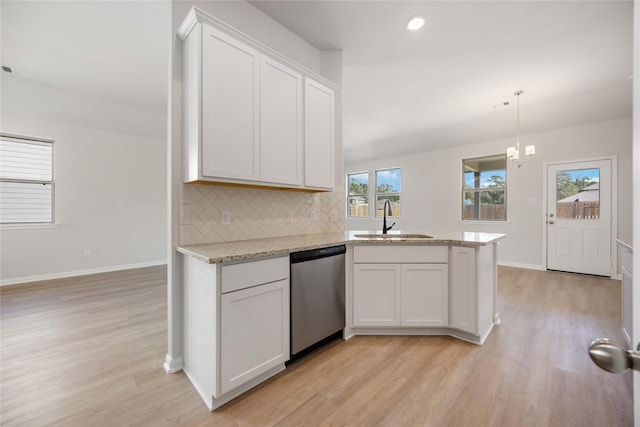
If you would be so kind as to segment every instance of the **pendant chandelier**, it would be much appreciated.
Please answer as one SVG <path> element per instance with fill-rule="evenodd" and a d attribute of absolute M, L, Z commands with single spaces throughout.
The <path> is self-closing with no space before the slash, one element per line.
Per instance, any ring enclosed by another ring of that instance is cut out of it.
<path fill-rule="evenodd" d="M 525 151 L 523 156 L 521 156 L 520 148 L 519 133 L 519 115 L 520 117 L 519 108 L 519 98 L 523 91 L 519 90 L 513 93 L 517 98 L 517 124 L 516 145 L 507 148 L 507 158 L 520 167 L 529 160 L 535 155 L 535 145 L 529 145 L 525 147 Z"/>

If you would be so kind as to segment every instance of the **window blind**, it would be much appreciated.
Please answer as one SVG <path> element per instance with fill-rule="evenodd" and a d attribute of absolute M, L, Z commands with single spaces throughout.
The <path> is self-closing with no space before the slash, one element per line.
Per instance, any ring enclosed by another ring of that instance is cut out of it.
<path fill-rule="evenodd" d="M 4 135 L 0 135 L 0 223 L 53 223 L 53 142 Z"/>

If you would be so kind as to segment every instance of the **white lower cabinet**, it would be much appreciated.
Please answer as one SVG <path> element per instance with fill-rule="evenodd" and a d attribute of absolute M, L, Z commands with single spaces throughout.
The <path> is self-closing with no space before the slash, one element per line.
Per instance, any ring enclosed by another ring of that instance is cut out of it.
<path fill-rule="evenodd" d="M 400 326 L 400 312 L 401 308 L 400 295 L 400 266 L 393 264 L 354 264 L 354 326 Z"/>
<path fill-rule="evenodd" d="M 448 294 L 448 264 L 407 264 L 401 266 L 401 326 L 419 326 L 423 327 L 448 326 L 449 321 L 448 314 L 449 301 Z"/>
<path fill-rule="evenodd" d="M 497 244 L 474 247 L 451 247 L 450 265 L 451 277 L 451 320 L 450 327 L 479 337 L 482 343 L 495 324 L 500 324 L 499 314 L 496 310 L 497 286 Z"/>
<path fill-rule="evenodd" d="M 408 245 L 354 245 L 351 256 L 353 265 L 349 279 L 351 284 L 351 305 L 349 335 L 387 334 L 392 335 L 449 335 L 481 345 L 496 324 L 500 324 L 500 316 L 496 311 L 497 269 L 497 242 L 485 245 L 464 246 Z"/>
<path fill-rule="evenodd" d="M 289 280 L 281 280 L 276 282 L 224 294 L 221 297 L 221 316 L 220 347 L 221 359 L 220 363 L 221 393 L 226 393 L 244 384 L 258 376 L 289 360 Z"/>
<path fill-rule="evenodd" d="M 476 278 L 476 249 L 468 247 L 452 247 L 451 252 L 451 295 L 452 299 L 451 316 L 451 327 L 466 332 L 473 334 L 477 334 L 478 322 L 477 323 Z"/>
<path fill-rule="evenodd" d="M 421 327 L 448 326 L 448 268 L 446 263 L 401 263 L 385 264 L 376 262 L 379 256 L 385 256 L 379 252 L 381 248 L 365 248 L 357 248 L 361 251 L 357 256 L 360 260 L 372 262 L 355 263 L 353 271 L 353 326 L 358 327 L 410 326 Z M 416 251 L 409 248 L 385 248 L 391 260 L 410 259 L 415 260 Z M 447 247 L 436 248 L 439 252 L 426 254 L 425 260 L 435 257 L 438 261 L 446 261 Z M 412 255 L 405 256 L 404 251 L 410 252 Z"/>
<path fill-rule="evenodd" d="M 184 278 L 184 326 L 183 340 L 184 354 L 184 371 L 211 410 L 220 406 L 284 369 L 290 354 L 290 313 L 289 256 L 234 264 L 209 264 L 185 255 L 183 264 Z"/>

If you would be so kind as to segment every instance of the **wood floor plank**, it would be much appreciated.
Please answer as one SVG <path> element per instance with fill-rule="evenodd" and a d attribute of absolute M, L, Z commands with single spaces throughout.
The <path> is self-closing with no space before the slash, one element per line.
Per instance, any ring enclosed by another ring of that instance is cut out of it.
<path fill-rule="evenodd" d="M 482 347 L 451 338 L 408 336 L 391 337 L 357 336 L 348 341 L 335 341 L 295 363 L 285 371 L 214 412 L 209 412 L 183 373 L 166 374 L 162 368 L 167 342 L 166 267 L 154 267 L 0 288 L 0 423 L 4 426 L 322 426 L 329 425 L 374 426 L 633 426 L 630 372 L 617 376 L 598 369 L 589 359 L 586 348 L 591 340 L 602 335 L 623 343 L 620 321 L 620 282 L 603 278 L 505 267 L 499 267 L 498 310 L 503 318 Z"/>

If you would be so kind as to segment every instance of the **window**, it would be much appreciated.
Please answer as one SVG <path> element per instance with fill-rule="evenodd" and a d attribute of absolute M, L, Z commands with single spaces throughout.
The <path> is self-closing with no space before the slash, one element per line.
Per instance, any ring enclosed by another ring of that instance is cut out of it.
<path fill-rule="evenodd" d="M 596 220 L 600 218 L 600 168 L 594 168 L 590 169 L 570 170 L 556 171 L 556 214 L 557 218 L 566 219 L 594 219 Z"/>
<path fill-rule="evenodd" d="M 463 160 L 462 218 L 464 220 L 501 221 L 506 221 L 506 154 L 472 159 Z"/>
<path fill-rule="evenodd" d="M 369 172 L 362 172 L 364 173 L 349 174 L 347 179 L 348 185 L 348 202 L 347 200 L 348 207 L 347 211 L 349 217 L 369 217 Z"/>
<path fill-rule="evenodd" d="M 13 136 L 0 134 L 0 224 L 21 223 L 53 223 L 53 145 L 52 141 Z"/>
<path fill-rule="evenodd" d="M 376 217 L 384 217 L 384 205 L 386 200 L 390 201 L 392 215 L 386 215 L 400 218 L 401 180 L 401 169 L 395 168 L 396 169 L 375 170 L 376 186 L 376 193 L 375 197 L 376 203 Z"/>
<path fill-rule="evenodd" d="M 402 174 L 400 168 L 378 170 L 374 171 L 375 185 L 371 190 L 369 184 L 370 176 L 369 172 L 360 172 L 347 175 L 347 212 L 349 217 L 359 218 L 369 218 L 370 214 L 369 201 L 372 196 L 375 201 L 375 217 L 383 217 L 384 213 L 383 209 L 386 199 L 390 202 L 392 214 L 386 216 L 399 218 L 401 210 L 400 206 Z M 370 193 L 374 188 L 376 190 Z"/>

